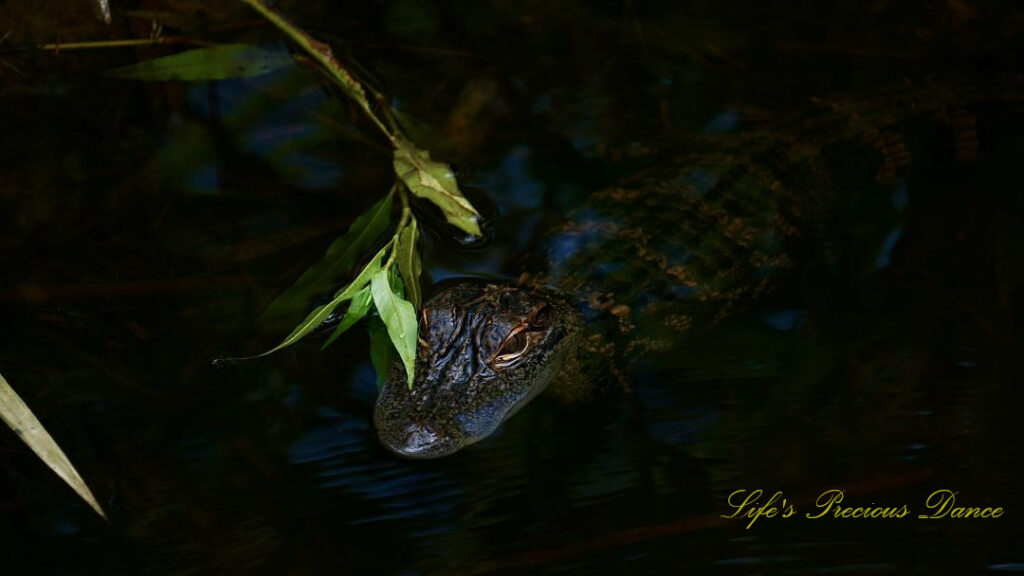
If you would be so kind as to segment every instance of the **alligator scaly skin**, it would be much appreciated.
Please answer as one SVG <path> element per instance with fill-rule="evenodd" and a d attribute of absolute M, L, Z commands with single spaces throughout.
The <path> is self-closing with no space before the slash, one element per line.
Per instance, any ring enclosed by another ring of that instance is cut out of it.
<path fill-rule="evenodd" d="M 695 144 L 717 152 L 683 156 L 645 171 L 621 184 L 595 192 L 568 220 L 549 234 L 517 283 L 524 286 L 550 285 L 579 299 L 587 321 L 581 349 L 588 383 L 598 374 L 613 373 L 621 384 L 629 385 L 624 372 L 630 363 L 646 354 L 670 351 L 685 333 L 708 328 L 763 295 L 796 264 L 793 247 L 799 244 L 824 253 L 834 239 L 827 229 L 836 206 L 844 195 L 885 193 L 905 177 L 914 158 L 907 140 L 920 125 L 936 126 L 945 140 L 942 144 L 959 163 L 973 163 L 979 147 L 974 108 L 995 105 L 1021 105 L 1020 79 L 911 84 L 852 97 L 819 99 L 809 109 L 748 133 L 713 137 Z M 853 175 L 852 158 L 866 173 Z"/>
<path fill-rule="evenodd" d="M 957 162 L 972 163 L 978 149 L 973 108 L 990 105 L 1021 105 L 1020 79 L 991 81 L 913 84 L 857 97 L 819 100 L 808 111 L 750 132 L 704 139 L 696 144 L 712 152 L 686 155 L 645 171 L 622 184 L 597 191 L 561 225 L 546 235 L 525 271 L 513 285 L 448 286 L 424 305 L 422 332 L 427 335 L 418 352 L 418 365 L 440 368 L 420 371 L 411 390 L 406 388 L 403 369 L 396 363 L 378 401 L 374 417 L 382 442 L 396 453 L 418 457 L 441 457 L 483 437 L 555 380 L 570 397 L 599 387 L 597 383 L 616 381 L 627 386 L 629 363 L 648 354 L 670 352 L 683 335 L 708 328 L 770 290 L 798 262 L 794 254 L 811 249 L 828 255 L 831 217 L 842 197 L 884 192 L 905 174 L 914 156 L 907 135 L 922 123 L 937 124 Z M 534 350 L 513 337 L 528 324 L 539 342 L 559 350 Z M 554 319 L 538 327 L 517 317 L 547 307 Z M 511 349 L 523 348 L 522 361 L 509 367 L 494 365 L 493 358 L 507 358 Z M 563 303 L 563 296 L 579 302 L 580 313 Z M 456 345 L 461 354 L 449 354 Z"/>

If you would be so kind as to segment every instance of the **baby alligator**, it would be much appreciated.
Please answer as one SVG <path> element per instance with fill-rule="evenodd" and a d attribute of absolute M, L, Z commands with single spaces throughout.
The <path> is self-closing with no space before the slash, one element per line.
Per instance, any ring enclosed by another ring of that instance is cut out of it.
<path fill-rule="evenodd" d="M 394 364 L 376 403 L 374 418 L 380 441 L 394 453 L 415 459 L 446 456 L 482 439 L 551 384 L 592 386 L 594 382 L 624 379 L 629 360 L 670 349 L 683 333 L 710 326 L 766 291 L 792 265 L 793 239 L 800 234 L 812 245 L 823 218 L 844 194 L 893 185 L 910 162 L 910 151 L 900 131 L 922 119 L 939 119 L 952 139 L 949 152 L 968 162 L 977 150 L 972 105 L 988 101 L 1019 101 L 1019 91 L 1009 92 L 1005 84 L 962 84 L 925 85 L 829 102 L 778 126 L 714 141 L 715 154 L 692 155 L 646 171 L 623 184 L 594 193 L 564 224 L 547 236 L 528 271 L 510 284 L 463 279 L 441 288 L 422 308 L 415 383 L 409 388 L 401 363 Z M 870 167 L 866 176 L 851 169 L 851 156 Z"/>

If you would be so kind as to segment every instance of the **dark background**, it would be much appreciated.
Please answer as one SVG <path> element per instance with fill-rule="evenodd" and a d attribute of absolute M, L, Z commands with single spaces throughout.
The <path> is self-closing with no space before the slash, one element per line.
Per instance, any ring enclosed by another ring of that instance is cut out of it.
<path fill-rule="evenodd" d="M 300 66 L 267 76 L 208 84 L 144 84 L 104 78 L 102 71 L 174 51 L 167 47 L 56 53 L 28 48 L 44 43 L 146 37 L 154 11 L 165 22 L 163 35 L 286 48 L 279 35 L 240 4 L 180 1 L 117 4 L 108 29 L 86 3 L 7 1 L 0 8 L 0 281 L 0 369 L 64 448 L 112 518 L 102 522 L 12 434 L 0 433 L 0 569 L 6 574 L 292 574 L 643 573 L 998 573 L 1024 570 L 1021 534 L 1020 344 L 1016 341 L 1024 296 L 1019 49 L 1024 18 L 1014 2 L 811 3 L 625 2 L 282 2 L 277 6 L 386 91 L 417 142 L 456 166 L 463 181 L 486 189 L 502 213 L 494 247 L 469 254 L 428 243 L 424 262 L 434 280 L 463 274 L 513 276 L 526 248 L 595 190 L 716 134 L 746 133 L 807 107 L 930 81 L 937 91 L 968 78 L 989 83 L 988 98 L 962 108 L 977 124 L 977 157 L 964 164 L 942 118 L 911 122 L 906 133 L 913 160 L 886 189 L 834 197 L 814 245 L 777 290 L 745 313 L 689 341 L 673 363 L 647 363 L 631 374 L 633 391 L 569 406 L 541 397 L 489 439 L 451 458 L 429 463 L 397 460 L 378 446 L 370 419 L 376 392 L 364 330 L 354 330 L 321 354 L 317 338 L 260 361 L 214 364 L 212 359 L 266 350 L 291 327 L 258 325 L 258 313 L 391 185 L 389 148 L 344 97 Z M 752 529 L 720 518 L 734 489 L 780 490 L 804 512 L 823 489 L 845 488 L 850 505 L 909 506 L 912 515 L 900 520 L 761 519 Z M 962 505 L 1005 507 L 1000 520 L 917 520 L 929 492 L 955 489 Z M 830 166 L 836 180 L 862 178 L 869 160 L 854 155 Z"/>

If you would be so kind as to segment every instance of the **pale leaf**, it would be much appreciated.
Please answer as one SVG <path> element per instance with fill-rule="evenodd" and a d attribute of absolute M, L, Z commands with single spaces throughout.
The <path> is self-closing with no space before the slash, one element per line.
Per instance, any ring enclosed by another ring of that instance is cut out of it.
<path fill-rule="evenodd" d="M 59 446 L 41 424 L 28 407 L 0 374 L 0 417 L 43 461 L 50 468 L 102 517 L 106 519 L 105 513 L 88 487 Z"/>

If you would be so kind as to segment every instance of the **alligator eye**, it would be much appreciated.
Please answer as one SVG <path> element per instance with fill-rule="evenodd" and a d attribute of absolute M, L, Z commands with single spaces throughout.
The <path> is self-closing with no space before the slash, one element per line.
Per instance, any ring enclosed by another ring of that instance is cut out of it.
<path fill-rule="evenodd" d="M 526 330 L 526 326 L 521 326 L 516 328 L 506 337 L 493 357 L 491 363 L 493 367 L 498 368 L 508 367 L 514 363 L 526 353 L 533 341 L 532 334 Z"/>

